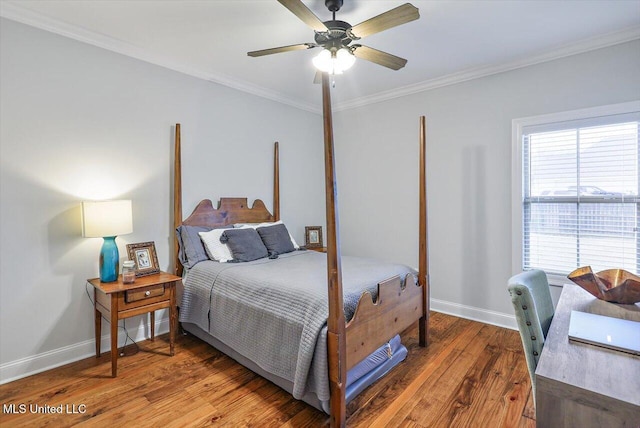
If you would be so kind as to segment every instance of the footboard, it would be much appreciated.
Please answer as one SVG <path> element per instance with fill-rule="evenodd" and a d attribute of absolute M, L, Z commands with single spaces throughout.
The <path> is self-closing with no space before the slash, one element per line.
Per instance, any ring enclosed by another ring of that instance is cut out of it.
<path fill-rule="evenodd" d="M 361 296 L 352 319 L 346 324 L 346 357 L 347 371 L 389 340 L 393 336 L 401 332 L 410 326 L 423 315 L 423 292 L 421 286 L 415 283 L 413 275 L 409 274 L 405 279 L 405 287 L 402 289 L 402 282 L 399 275 L 378 283 L 378 297 L 375 304 L 371 293 L 366 292 Z"/>

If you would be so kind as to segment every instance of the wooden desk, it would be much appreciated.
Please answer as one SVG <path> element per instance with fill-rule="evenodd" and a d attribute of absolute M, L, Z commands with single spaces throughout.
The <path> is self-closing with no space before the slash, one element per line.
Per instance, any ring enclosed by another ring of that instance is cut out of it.
<path fill-rule="evenodd" d="M 640 427 L 640 357 L 627 353 L 610 350 L 592 345 L 569 341 L 568 334 L 571 310 L 574 310 L 636 321 L 640 321 L 640 305 L 618 305 L 605 302 L 594 297 L 576 285 L 569 284 L 564 287 L 536 369 L 536 421 L 538 427 Z"/>
<path fill-rule="evenodd" d="M 161 273 L 137 278 L 133 284 L 123 284 L 121 274 L 116 282 L 102 283 L 98 277 L 87 281 L 94 286 L 94 309 L 95 323 L 96 357 L 100 356 L 102 314 L 108 318 L 110 322 L 112 377 L 117 377 L 117 364 L 118 352 L 117 345 L 119 320 L 146 313 L 150 314 L 151 339 L 153 340 L 155 335 L 155 310 L 168 308 L 170 313 L 170 354 L 174 356 L 174 347 L 177 318 L 176 299 L 176 283 L 182 278 L 162 271 Z"/>

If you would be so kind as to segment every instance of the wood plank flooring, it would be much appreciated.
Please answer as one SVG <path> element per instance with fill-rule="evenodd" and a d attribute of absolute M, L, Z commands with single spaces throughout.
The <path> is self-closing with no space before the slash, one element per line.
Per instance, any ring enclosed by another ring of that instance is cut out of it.
<path fill-rule="evenodd" d="M 139 343 L 140 352 L 118 359 L 118 378 L 110 378 L 110 355 L 87 359 L 0 386 L 0 425 L 7 427 L 35 426 L 42 427 L 84 426 L 243 427 L 313 427 L 327 425 L 326 415 L 291 396 L 193 336 L 180 336 L 177 341 L 175 357 L 168 357 L 168 335 Z M 425 349 L 417 345 L 417 326 L 403 333 L 403 342 L 409 350 L 408 358 L 383 379 L 367 389 L 347 405 L 348 427 L 535 427 L 534 411 L 529 378 L 518 332 L 433 312 L 431 319 L 430 346 Z M 66 413 L 29 413 L 30 405 L 61 407 Z M 12 404 L 26 406 L 25 414 L 8 414 L 4 411 Z"/>

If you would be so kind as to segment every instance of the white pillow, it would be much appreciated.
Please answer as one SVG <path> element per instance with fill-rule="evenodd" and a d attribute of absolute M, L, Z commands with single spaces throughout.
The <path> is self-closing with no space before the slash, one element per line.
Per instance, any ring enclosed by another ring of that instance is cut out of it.
<path fill-rule="evenodd" d="M 237 223 L 232 226 L 235 228 L 243 228 L 250 227 L 254 229 L 261 227 L 267 227 L 276 225 L 280 224 L 284 224 L 282 220 L 274 222 L 252 223 Z M 289 236 L 291 241 L 293 245 L 296 250 L 300 248 L 293 237 L 289 231 Z"/>
<path fill-rule="evenodd" d="M 204 244 L 207 253 L 210 259 L 224 263 L 233 259 L 231 252 L 226 244 L 220 242 L 220 238 L 226 229 L 214 229 L 207 232 L 199 232 L 199 236 Z"/>
<path fill-rule="evenodd" d="M 274 222 L 252 223 L 237 223 L 233 224 L 234 229 L 235 228 L 244 228 L 248 227 L 256 229 L 256 228 L 261 227 L 266 227 L 275 225 L 279 224 L 283 224 L 282 220 L 281 220 Z"/>

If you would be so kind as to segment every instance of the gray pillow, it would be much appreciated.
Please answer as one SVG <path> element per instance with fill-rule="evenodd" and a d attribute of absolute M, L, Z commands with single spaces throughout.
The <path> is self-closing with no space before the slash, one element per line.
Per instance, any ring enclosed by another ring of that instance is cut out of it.
<path fill-rule="evenodd" d="M 256 229 L 261 239 L 268 251 L 268 256 L 277 256 L 277 255 L 291 252 L 295 250 L 288 231 L 284 223 L 266 227 L 260 227 Z"/>
<path fill-rule="evenodd" d="M 268 252 L 257 231 L 251 227 L 244 229 L 230 229 L 225 231 L 221 236 L 220 241 L 227 245 L 233 256 L 233 262 L 246 262 L 263 258 L 268 256 Z"/>
<path fill-rule="evenodd" d="M 212 230 L 213 229 L 208 227 L 181 225 L 175 230 L 179 245 L 179 251 L 178 256 L 180 261 L 185 268 L 191 268 L 201 261 L 207 260 L 209 259 L 198 233 Z"/>

